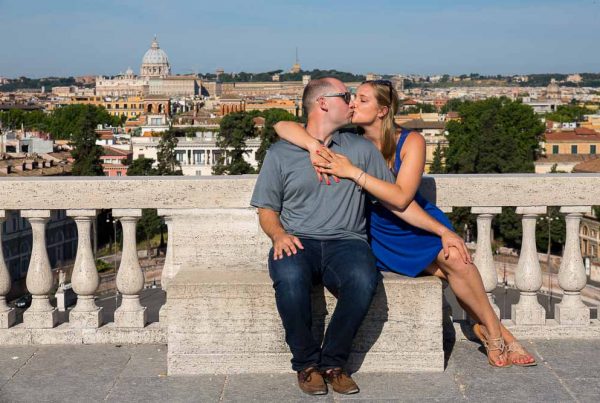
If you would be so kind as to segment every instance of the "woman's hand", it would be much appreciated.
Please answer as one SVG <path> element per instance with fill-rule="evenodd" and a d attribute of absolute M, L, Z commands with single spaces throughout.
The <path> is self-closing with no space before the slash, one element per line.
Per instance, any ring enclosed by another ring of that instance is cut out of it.
<path fill-rule="evenodd" d="M 345 156 L 341 154 L 332 153 L 327 147 L 322 147 L 314 152 L 322 158 L 322 160 L 313 159 L 313 164 L 321 174 L 334 175 L 334 177 L 343 178 L 347 178 L 355 180 L 359 176 L 362 171 L 353 165 L 351 161 Z"/>
<path fill-rule="evenodd" d="M 329 162 L 320 154 L 320 149 L 323 148 L 328 149 L 316 140 L 314 143 L 310 143 L 307 148 L 310 154 L 310 159 L 313 163 L 314 168 L 320 183 L 321 183 L 324 179 L 327 185 L 331 184 L 328 174 L 320 172 L 320 169 L 316 166 L 314 166 L 314 163 L 317 162 L 325 164 Z M 338 184 L 339 180 L 337 177 L 333 176 L 334 181 Z"/>
<path fill-rule="evenodd" d="M 464 263 L 468 264 L 472 263 L 471 255 L 463 239 L 457 234 L 449 229 L 448 229 L 442 233 L 441 238 L 444 253 L 444 257 L 447 259 L 449 256 L 449 248 L 454 247 L 456 248 L 463 259 Z"/>

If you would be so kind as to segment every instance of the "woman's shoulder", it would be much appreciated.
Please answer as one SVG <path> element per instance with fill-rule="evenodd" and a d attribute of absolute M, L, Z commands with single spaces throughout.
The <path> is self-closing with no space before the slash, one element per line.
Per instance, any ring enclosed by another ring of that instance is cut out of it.
<path fill-rule="evenodd" d="M 423 135 L 416 131 L 412 131 L 405 135 L 404 145 L 410 148 L 415 147 L 425 147 L 426 143 L 424 138 Z"/>

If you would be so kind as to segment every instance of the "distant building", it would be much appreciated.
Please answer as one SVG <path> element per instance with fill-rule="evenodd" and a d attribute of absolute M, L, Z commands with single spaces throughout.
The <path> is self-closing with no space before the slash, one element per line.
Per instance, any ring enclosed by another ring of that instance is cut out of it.
<path fill-rule="evenodd" d="M 132 69 L 129 68 L 125 73 L 112 78 L 98 77 L 96 80 L 96 95 L 101 96 L 142 96 L 151 95 L 174 96 L 193 96 L 201 94 L 202 81 L 196 75 L 186 76 L 175 76 L 171 75 L 171 67 L 167 55 L 163 49 L 161 49 L 155 36 L 150 47 L 143 56 L 139 76 L 135 75 Z"/>
<path fill-rule="evenodd" d="M 100 158 L 105 176 L 127 176 L 127 170 L 132 159 L 132 151 L 127 151 L 108 146 L 103 146 L 103 154 Z"/>
<path fill-rule="evenodd" d="M 222 150 L 216 145 L 216 132 L 208 131 L 202 132 L 197 132 L 195 137 L 178 137 L 178 144 L 175 150 L 177 159 L 181 166 L 182 171 L 185 176 L 211 176 L 213 167 L 222 155 Z M 157 150 L 160 139 L 159 137 L 133 137 L 132 141 L 133 159 L 142 158 L 151 158 L 157 161 Z M 250 139 L 245 142 L 250 153 L 244 156 L 245 160 L 254 167 L 258 167 L 258 163 L 256 159 L 256 152 L 260 146 L 260 139 Z"/>
<path fill-rule="evenodd" d="M 562 172 L 572 172 L 577 165 L 581 170 L 586 169 L 587 163 L 598 158 L 598 153 L 600 150 L 600 133 L 584 128 L 577 128 L 574 130 L 566 131 L 550 132 L 545 134 L 545 141 L 543 144 L 544 155 L 535 161 L 535 173 L 549 173 L 553 168 Z"/>

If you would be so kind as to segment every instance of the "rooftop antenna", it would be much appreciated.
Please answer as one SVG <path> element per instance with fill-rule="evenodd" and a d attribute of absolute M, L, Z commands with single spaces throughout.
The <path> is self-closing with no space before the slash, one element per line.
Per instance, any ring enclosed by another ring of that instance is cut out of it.
<path fill-rule="evenodd" d="M 298 52 L 298 48 L 296 45 L 296 52 L 295 63 L 297 64 L 299 63 Z"/>

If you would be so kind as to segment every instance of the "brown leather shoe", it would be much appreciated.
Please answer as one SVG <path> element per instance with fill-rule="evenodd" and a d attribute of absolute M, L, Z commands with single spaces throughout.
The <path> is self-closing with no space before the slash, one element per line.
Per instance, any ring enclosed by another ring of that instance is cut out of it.
<path fill-rule="evenodd" d="M 310 395 L 323 395 L 327 394 L 327 387 L 324 380 L 322 375 L 316 367 L 309 367 L 297 372 L 298 382 L 299 386 L 302 391 Z"/>
<path fill-rule="evenodd" d="M 354 394 L 359 392 L 359 388 L 352 378 L 340 368 L 333 368 L 327 370 L 323 372 L 323 376 L 326 382 L 330 384 L 335 392 L 342 394 Z"/>

